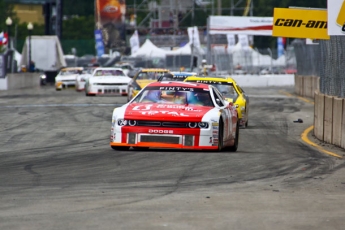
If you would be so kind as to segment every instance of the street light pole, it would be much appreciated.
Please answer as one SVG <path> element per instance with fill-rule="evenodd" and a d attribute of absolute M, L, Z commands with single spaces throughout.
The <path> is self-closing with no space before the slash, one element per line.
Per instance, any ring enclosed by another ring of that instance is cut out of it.
<path fill-rule="evenodd" d="M 29 54 L 28 60 L 29 58 L 28 63 L 28 67 L 27 71 L 30 72 L 31 72 L 31 61 L 32 63 L 31 58 L 31 36 L 33 28 L 33 25 L 30 21 L 27 26 L 27 27 L 29 34 L 29 40 L 28 40 L 29 42 L 28 47 L 29 45 L 28 50 L 28 56 Z"/>
<path fill-rule="evenodd" d="M 8 37 L 8 48 L 10 51 L 11 47 L 11 42 L 10 38 L 11 34 L 10 33 L 10 29 L 12 24 L 12 20 L 9 16 L 6 20 L 7 29 Z"/>

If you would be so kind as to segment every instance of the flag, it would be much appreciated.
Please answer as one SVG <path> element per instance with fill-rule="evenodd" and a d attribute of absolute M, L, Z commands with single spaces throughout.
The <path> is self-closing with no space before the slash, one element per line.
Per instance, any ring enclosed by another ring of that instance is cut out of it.
<path fill-rule="evenodd" d="M 95 30 L 94 32 L 95 36 L 95 40 L 96 46 L 97 56 L 100 57 L 104 54 L 104 47 L 102 35 L 102 31 L 100 30 Z"/>
<path fill-rule="evenodd" d="M 140 47 L 139 37 L 138 32 L 136 29 L 134 33 L 131 37 L 130 39 L 131 53 L 132 54 L 134 54 Z"/>
<path fill-rule="evenodd" d="M 0 45 L 6 45 L 8 42 L 8 37 L 7 33 L 1 32 L 0 35 Z"/>
<path fill-rule="evenodd" d="M 195 27 L 188 27 L 187 32 L 188 32 L 189 40 L 193 45 L 193 46 L 198 47 L 200 47 L 200 42 L 198 29 L 195 25 Z"/>

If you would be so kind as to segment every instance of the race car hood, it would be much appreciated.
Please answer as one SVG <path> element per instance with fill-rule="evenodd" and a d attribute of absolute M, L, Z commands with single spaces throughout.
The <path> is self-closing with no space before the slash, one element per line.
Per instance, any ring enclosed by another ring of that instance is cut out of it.
<path fill-rule="evenodd" d="M 174 104 L 157 104 L 135 103 L 130 103 L 125 109 L 125 115 L 124 119 L 145 120 L 158 120 L 181 121 L 186 121 L 199 122 L 205 114 L 215 107 L 201 106 L 182 105 Z"/>
<path fill-rule="evenodd" d="M 153 82 L 156 82 L 156 80 L 136 80 L 137 84 L 142 88 L 143 88 L 149 84 Z"/>
<path fill-rule="evenodd" d="M 115 77 L 109 76 L 105 76 L 107 77 L 95 77 L 89 78 L 90 83 L 129 83 L 131 79 L 131 78 L 124 76 L 123 77 L 119 76 L 113 76 Z"/>
<path fill-rule="evenodd" d="M 55 80 L 58 81 L 62 81 L 66 80 L 64 81 L 72 80 L 76 80 L 76 79 L 78 75 L 79 74 L 74 74 L 76 75 L 70 75 L 62 76 L 60 75 L 56 76 Z"/>

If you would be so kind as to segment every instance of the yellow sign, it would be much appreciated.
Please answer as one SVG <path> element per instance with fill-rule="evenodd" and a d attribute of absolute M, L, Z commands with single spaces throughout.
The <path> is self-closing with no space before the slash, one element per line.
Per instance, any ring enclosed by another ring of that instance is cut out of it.
<path fill-rule="evenodd" d="M 344 1 L 338 15 L 337 19 L 337 23 L 338 25 L 343 27 L 344 28 L 345 24 L 345 1 Z M 345 31 L 343 28 L 344 33 Z"/>
<path fill-rule="evenodd" d="M 274 8 L 274 14 L 273 31 L 272 35 L 279 37 L 301 38 L 320 39 L 328 39 L 330 38 L 327 31 L 327 10 L 304 9 L 284 8 Z"/>

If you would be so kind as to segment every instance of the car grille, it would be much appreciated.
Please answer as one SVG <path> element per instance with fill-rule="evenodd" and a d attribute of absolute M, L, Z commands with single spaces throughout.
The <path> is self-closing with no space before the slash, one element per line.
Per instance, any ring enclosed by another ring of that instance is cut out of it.
<path fill-rule="evenodd" d="M 139 120 L 141 121 L 137 121 L 137 126 L 143 126 L 163 127 L 180 128 L 184 128 L 188 127 L 188 123 L 184 122 L 167 122 L 149 121 L 145 121 Z"/>
<path fill-rule="evenodd" d="M 94 83 L 94 85 L 105 86 L 115 86 L 128 85 L 128 83 Z"/>
<path fill-rule="evenodd" d="M 141 135 L 140 138 L 140 142 L 155 142 L 171 144 L 179 144 L 181 138 L 173 136 L 155 135 Z"/>

